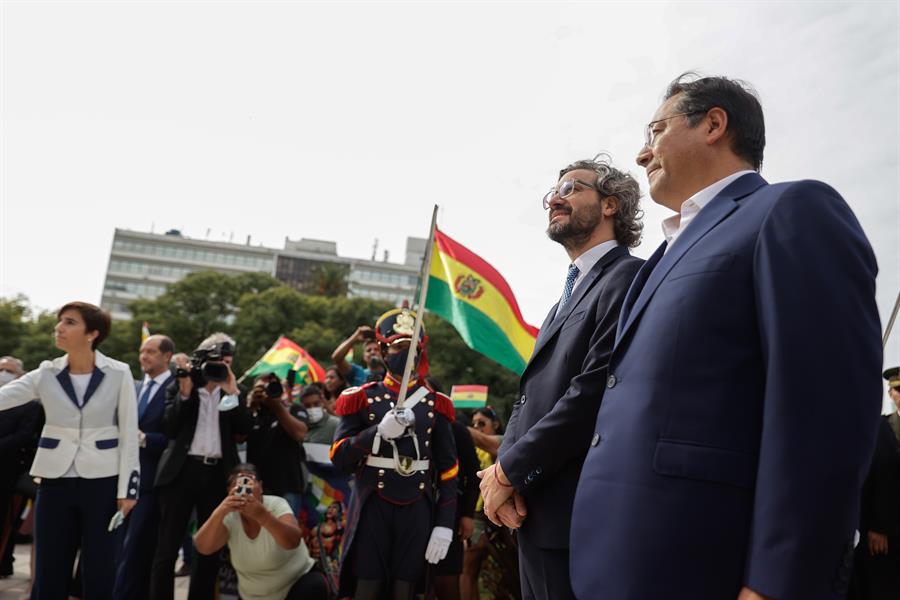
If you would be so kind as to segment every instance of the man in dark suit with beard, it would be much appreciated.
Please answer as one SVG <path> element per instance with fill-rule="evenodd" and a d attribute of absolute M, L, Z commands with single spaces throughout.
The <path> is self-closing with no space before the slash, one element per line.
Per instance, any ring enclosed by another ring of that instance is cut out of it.
<path fill-rule="evenodd" d="M 556 600 L 574 598 L 569 581 L 569 526 L 575 489 L 586 452 L 592 443 L 593 426 L 605 386 L 608 357 L 613 345 L 620 310 L 631 281 L 644 261 L 631 256 L 627 248 L 638 245 L 642 226 L 638 206 L 640 191 L 635 179 L 601 159 L 579 161 L 561 170 L 558 183 L 543 197 L 544 208 L 549 210 L 548 236 L 564 247 L 571 261 L 559 303 L 552 307 L 539 333 L 533 354 L 521 378 L 519 399 L 515 404 L 496 464 L 480 473 L 486 514 L 494 523 L 520 528 L 518 537 L 523 598 L 529 599 Z"/>

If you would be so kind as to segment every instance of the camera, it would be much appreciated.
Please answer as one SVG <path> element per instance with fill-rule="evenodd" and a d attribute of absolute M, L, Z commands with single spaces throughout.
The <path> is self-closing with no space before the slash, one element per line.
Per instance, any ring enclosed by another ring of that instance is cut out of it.
<path fill-rule="evenodd" d="M 364 342 L 372 341 L 376 339 L 375 336 L 375 332 L 371 330 L 364 330 L 362 333 L 362 338 Z"/>
<path fill-rule="evenodd" d="M 237 479 L 236 485 L 235 496 L 247 496 L 252 495 L 254 486 L 253 481 L 250 477 L 246 476 L 242 476 Z"/>
<path fill-rule="evenodd" d="M 270 380 L 265 386 L 265 390 L 269 398 L 276 398 L 280 399 L 284 392 L 283 386 L 277 378 L 277 377 Z"/>
<path fill-rule="evenodd" d="M 176 369 L 176 377 L 190 377 L 195 387 L 202 387 L 208 382 L 215 382 L 220 383 L 226 381 L 229 375 L 229 367 L 222 362 L 225 356 L 233 356 L 234 352 L 233 347 L 229 342 L 223 342 L 212 347 L 196 349 L 190 358 L 191 370 Z"/>

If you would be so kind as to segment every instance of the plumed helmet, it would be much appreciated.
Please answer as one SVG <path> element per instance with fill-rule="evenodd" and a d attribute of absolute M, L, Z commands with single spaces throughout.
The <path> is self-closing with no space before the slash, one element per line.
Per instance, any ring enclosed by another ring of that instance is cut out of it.
<path fill-rule="evenodd" d="M 388 311 L 381 315 L 376 322 L 375 327 L 376 338 L 379 343 L 388 345 L 401 340 L 407 340 L 411 339 L 415 325 L 416 313 L 408 308 L 397 308 Z M 425 328 L 423 322 L 418 343 L 420 347 L 424 345 L 426 338 Z"/>

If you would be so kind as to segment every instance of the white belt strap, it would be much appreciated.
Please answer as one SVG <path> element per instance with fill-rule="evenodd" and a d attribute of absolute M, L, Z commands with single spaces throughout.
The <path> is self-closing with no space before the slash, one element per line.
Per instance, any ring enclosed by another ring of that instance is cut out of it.
<path fill-rule="evenodd" d="M 366 460 L 366 465 L 371 467 L 387 469 L 393 470 L 396 466 L 395 459 L 391 458 L 375 456 L 369 455 Z M 428 470 L 430 466 L 430 462 L 427 458 L 420 460 L 413 460 L 409 470 L 418 471 Z"/>
<path fill-rule="evenodd" d="M 428 395 L 429 391 L 426 387 L 423 386 L 418 389 L 409 397 L 404 401 L 403 407 L 412 409 Z"/>

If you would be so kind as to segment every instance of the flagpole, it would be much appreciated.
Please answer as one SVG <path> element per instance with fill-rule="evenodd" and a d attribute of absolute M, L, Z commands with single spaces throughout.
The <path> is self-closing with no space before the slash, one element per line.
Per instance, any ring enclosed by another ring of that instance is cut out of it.
<path fill-rule="evenodd" d="M 883 344 L 883 349 L 886 348 L 886 345 L 889 338 L 895 322 L 897 315 L 900 310 L 900 292 L 898 292 L 898 295 L 890 317 L 884 333 L 882 342 Z"/>
<path fill-rule="evenodd" d="M 438 209 L 438 205 L 434 205 L 429 235 L 421 272 L 421 282 L 418 303 L 416 307 L 416 318 L 398 398 L 396 408 L 402 408 L 406 398 L 407 391 L 417 352 L 417 344 L 422 327 L 424 316 L 424 308 L 427 297 L 430 267 L 432 259 Z"/>

